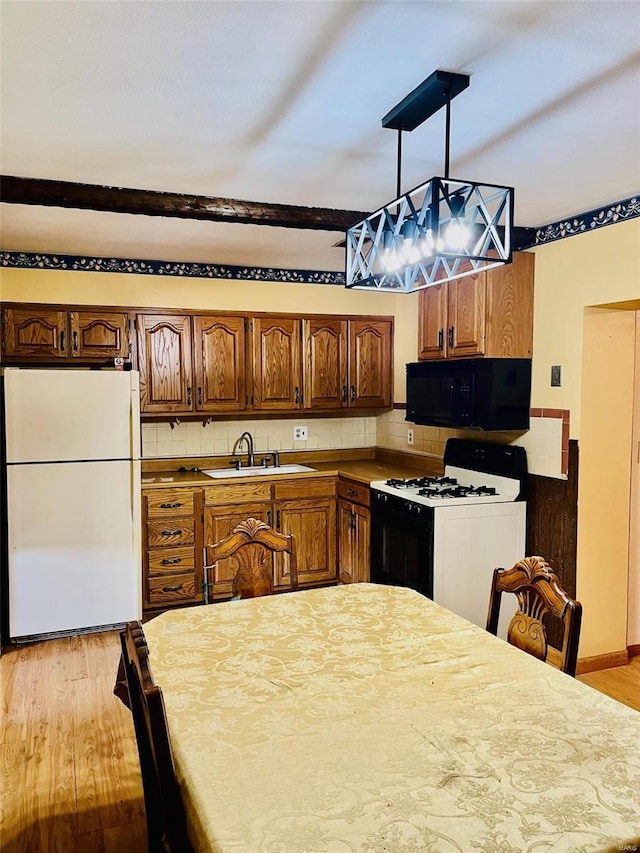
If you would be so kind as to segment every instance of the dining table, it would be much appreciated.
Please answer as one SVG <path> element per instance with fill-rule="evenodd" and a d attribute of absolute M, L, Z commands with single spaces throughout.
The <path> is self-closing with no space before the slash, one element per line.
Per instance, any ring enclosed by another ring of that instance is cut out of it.
<path fill-rule="evenodd" d="M 640 850 L 640 714 L 490 634 L 411 589 L 359 583 L 167 611 L 144 625 L 154 680 L 162 688 L 176 775 L 186 813 L 189 838 L 196 853 L 522 853 Z"/>

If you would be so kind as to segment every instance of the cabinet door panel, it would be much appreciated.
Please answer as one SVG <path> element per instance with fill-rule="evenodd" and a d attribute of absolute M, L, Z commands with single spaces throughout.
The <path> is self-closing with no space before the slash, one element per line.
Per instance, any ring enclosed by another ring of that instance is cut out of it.
<path fill-rule="evenodd" d="M 240 506 L 235 505 L 212 507 L 206 507 L 204 511 L 204 535 L 205 555 L 207 545 L 213 545 L 228 535 L 237 524 L 248 518 L 256 518 L 272 526 L 272 511 L 271 504 L 247 504 Z M 232 594 L 232 581 L 238 566 L 238 561 L 233 557 L 219 561 L 205 570 L 205 578 L 208 574 L 209 592 L 209 598 L 230 598 Z"/>
<path fill-rule="evenodd" d="M 301 320 L 281 317 L 254 318 L 252 322 L 253 330 L 253 348 L 254 408 L 261 410 L 288 410 L 299 408 L 302 402 L 301 385 Z"/>
<path fill-rule="evenodd" d="M 308 409 L 318 408 L 325 409 L 337 409 L 345 407 L 348 402 L 347 371 L 347 322 L 342 320 L 307 319 L 303 321 L 304 373 L 304 407 Z"/>
<path fill-rule="evenodd" d="M 245 320 L 241 317 L 217 317 L 197 316 L 194 321 L 195 352 L 196 407 L 197 411 L 220 412 L 240 411 L 246 408 L 245 365 Z"/>
<path fill-rule="evenodd" d="M 299 586 L 333 582 L 337 576 L 336 556 L 336 503 L 334 499 L 306 501 L 284 501 L 276 504 L 276 523 L 281 532 L 295 536 Z M 276 586 L 288 586 L 290 582 L 289 563 L 289 555 L 277 555 L 276 564 Z"/>
<path fill-rule="evenodd" d="M 447 355 L 464 357 L 483 354 L 485 342 L 485 297 L 486 279 L 484 273 L 477 273 L 447 283 L 447 330 Z"/>
<path fill-rule="evenodd" d="M 358 505 L 353 505 L 354 517 L 354 582 L 370 582 L 370 513 L 369 509 Z"/>
<path fill-rule="evenodd" d="M 140 381 L 141 412 L 189 412 L 193 410 L 192 387 L 192 355 L 191 320 L 190 316 L 172 315 L 137 315 Z"/>
<path fill-rule="evenodd" d="M 354 522 L 351 503 L 344 500 L 339 500 L 338 505 L 338 541 L 339 555 L 338 560 L 339 578 L 342 583 L 353 583 L 356 579 L 354 535 Z"/>
<path fill-rule="evenodd" d="M 443 358 L 445 353 L 447 320 L 446 315 L 446 284 L 437 284 L 421 290 L 419 294 L 419 359 L 424 360 Z"/>
<path fill-rule="evenodd" d="M 85 359 L 89 358 L 106 359 L 118 357 L 128 358 L 130 353 L 129 336 L 129 319 L 127 313 L 78 311 L 71 311 L 70 316 L 70 326 L 71 330 L 70 353 L 72 357 Z"/>
<path fill-rule="evenodd" d="M 3 311 L 4 341 L 4 354 L 8 357 L 25 356 L 31 360 L 67 358 L 69 342 L 67 335 L 67 313 L 61 310 L 33 309 L 7 309 Z"/>
<path fill-rule="evenodd" d="M 389 407 L 392 402 L 392 383 L 391 379 L 392 359 L 392 321 L 380 320 L 351 320 L 349 324 L 349 380 L 350 384 L 349 397 L 349 406 L 357 408 Z"/>

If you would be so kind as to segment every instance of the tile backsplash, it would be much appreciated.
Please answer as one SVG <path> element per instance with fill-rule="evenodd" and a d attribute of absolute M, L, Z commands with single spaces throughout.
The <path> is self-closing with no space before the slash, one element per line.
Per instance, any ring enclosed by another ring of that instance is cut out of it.
<path fill-rule="evenodd" d="M 531 409 L 530 430 L 523 432 L 485 432 L 415 425 L 405 420 L 405 409 L 396 409 L 377 417 L 377 446 L 393 449 L 418 453 L 442 458 L 448 437 L 459 437 L 499 443 L 511 443 L 526 447 L 529 473 L 560 479 L 567 479 L 568 463 L 569 411 L 556 409 Z M 414 445 L 408 445 L 407 432 L 409 428 L 413 429 Z"/>
<path fill-rule="evenodd" d="M 142 426 L 142 456 L 146 459 L 164 457 L 205 456 L 231 453 L 237 439 L 246 430 L 253 435 L 255 452 L 315 449 L 327 449 L 374 446 L 376 442 L 376 417 L 336 418 L 306 418 L 302 415 L 295 419 L 277 419 L 209 421 L 206 425 L 199 421 L 184 421 L 173 426 L 167 421 L 143 421 Z M 294 440 L 294 426 L 303 425 L 307 427 L 307 440 Z"/>

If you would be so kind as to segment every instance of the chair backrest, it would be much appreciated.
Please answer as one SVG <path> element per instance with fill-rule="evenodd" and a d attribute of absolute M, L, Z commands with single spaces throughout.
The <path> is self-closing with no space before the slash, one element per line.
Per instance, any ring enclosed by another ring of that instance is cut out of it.
<path fill-rule="evenodd" d="M 142 626 L 139 622 L 130 622 L 120 634 L 123 660 L 141 767 L 146 816 L 149 851 L 165 853 L 186 853 L 192 849 L 187 836 L 185 814 L 176 778 L 167 725 L 162 690 L 154 683 L 149 664 L 149 653 Z"/>
<path fill-rule="evenodd" d="M 510 569 L 498 568 L 494 570 L 486 630 L 497 635 L 501 597 L 503 592 L 515 593 L 518 601 L 518 608 L 509 625 L 507 638 L 509 643 L 542 660 L 546 660 L 548 648 L 546 632 L 542 619 L 546 613 L 550 613 L 562 622 L 563 634 L 560 667 L 562 671 L 575 676 L 582 612 L 582 604 L 571 598 L 561 587 L 555 573 L 541 556 L 533 556 L 521 560 Z"/>
<path fill-rule="evenodd" d="M 206 570 L 211 569 L 218 560 L 234 557 L 238 564 L 232 582 L 232 597 L 247 598 L 272 594 L 274 590 L 273 569 L 273 554 L 287 552 L 290 556 L 290 590 L 296 590 L 298 583 L 295 540 L 292 534 L 282 534 L 272 529 L 269 525 L 255 518 L 247 518 L 239 523 L 228 535 L 215 544 L 206 546 L 207 563 Z M 208 584 L 207 576 L 204 584 Z"/>

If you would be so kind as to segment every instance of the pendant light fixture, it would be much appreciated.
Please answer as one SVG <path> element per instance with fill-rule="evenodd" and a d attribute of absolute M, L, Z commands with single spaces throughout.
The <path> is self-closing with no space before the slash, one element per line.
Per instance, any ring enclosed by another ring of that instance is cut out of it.
<path fill-rule="evenodd" d="M 513 220 L 514 188 L 450 178 L 450 101 L 469 86 L 470 76 L 437 69 L 382 119 L 382 127 L 398 130 L 396 198 L 348 230 L 346 237 L 346 287 L 399 292 L 410 292 L 512 262 L 511 232 Z M 404 194 L 401 189 L 402 132 L 413 130 L 444 106 L 446 107 L 444 177 L 435 177 Z"/>

